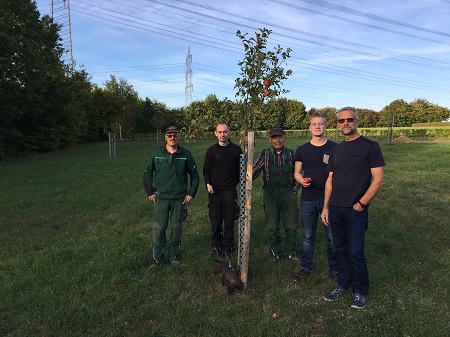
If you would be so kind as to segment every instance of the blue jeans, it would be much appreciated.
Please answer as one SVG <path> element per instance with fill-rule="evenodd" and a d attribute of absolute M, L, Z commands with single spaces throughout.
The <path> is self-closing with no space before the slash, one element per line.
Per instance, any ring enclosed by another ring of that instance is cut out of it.
<path fill-rule="evenodd" d="M 321 201 L 314 202 L 306 201 L 301 201 L 301 210 L 303 233 L 303 240 L 301 246 L 301 264 L 302 268 L 312 272 L 313 268 L 313 260 L 315 249 L 317 226 L 319 215 L 322 211 L 323 207 L 323 202 Z M 327 256 L 329 271 L 332 272 L 337 272 L 339 266 L 338 259 L 334 245 L 330 226 L 323 225 L 325 235 L 327 242 Z"/>
<path fill-rule="evenodd" d="M 354 293 L 358 293 L 362 295 L 367 295 L 369 288 L 369 278 L 367 264 L 364 250 L 365 240 L 365 234 L 368 227 L 368 210 L 357 211 L 350 207 L 342 207 L 330 205 L 329 212 L 329 217 L 334 243 L 339 260 L 339 273 L 337 279 L 339 286 L 345 289 L 352 289 Z"/>

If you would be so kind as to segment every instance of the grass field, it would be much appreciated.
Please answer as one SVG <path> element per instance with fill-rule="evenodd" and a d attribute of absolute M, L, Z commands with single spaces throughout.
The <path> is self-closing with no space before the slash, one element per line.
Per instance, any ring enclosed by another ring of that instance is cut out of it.
<path fill-rule="evenodd" d="M 387 165 L 384 187 L 371 205 L 366 250 L 372 286 L 367 308 L 359 311 L 349 308 L 350 295 L 334 303 L 325 302 L 321 296 L 336 286 L 327 276 L 324 237 L 319 235 L 314 273 L 301 284 L 293 284 L 290 275 L 300 267 L 286 260 L 269 264 L 267 236 L 262 209 L 261 178 L 254 183 L 248 289 L 228 297 L 218 275 L 213 275 L 213 262 L 210 257 L 210 226 L 207 213 L 207 194 L 202 179 L 198 195 L 189 206 L 190 215 L 184 226 L 182 264 L 175 267 L 168 265 L 156 270 L 148 268 L 151 245 L 152 208 L 142 188 L 142 173 L 148 158 L 157 144 L 145 142 L 118 143 L 116 159 L 109 159 L 107 143 L 79 146 L 69 151 L 0 163 L 0 336 L 322 336 L 447 336 L 450 330 L 449 286 L 450 254 L 450 233 L 447 215 L 450 199 L 450 145 L 419 143 L 381 144 Z M 201 172 L 205 149 L 213 142 L 209 140 L 184 144 L 192 151 Z M 287 145 L 295 149 L 305 139 L 287 139 Z M 266 140 L 258 140 L 256 152 L 269 145 Z"/>

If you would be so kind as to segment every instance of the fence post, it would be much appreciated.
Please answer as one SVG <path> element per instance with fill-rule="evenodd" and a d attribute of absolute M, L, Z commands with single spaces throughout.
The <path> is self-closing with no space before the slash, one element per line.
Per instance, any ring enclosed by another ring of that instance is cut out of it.
<path fill-rule="evenodd" d="M 109 144 L 109 157 L 111 158 L 115 158 L 116 156 L 116 148 L 115 133 L 108 132 Z"/>

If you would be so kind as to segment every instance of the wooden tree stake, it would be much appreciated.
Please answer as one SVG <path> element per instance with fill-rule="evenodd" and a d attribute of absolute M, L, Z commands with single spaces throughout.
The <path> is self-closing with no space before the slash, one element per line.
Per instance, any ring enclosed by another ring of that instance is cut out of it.
<path fill-rule="evenodd" d="M 247 141 L 247 170 L 246 174 L 245 203 L 244 223 L 243 244 L 243 251 L 242 262 L 240 270 L 240 276 L 245 288 L 247 288 L 248 276 L 248 269 L 249 253 L 250 239 L 251 217 L 252 193 L 252 172 L 253 168 L 254 146 L 254 132 L 250 131 L 252 132 L 248 132 Z"/>

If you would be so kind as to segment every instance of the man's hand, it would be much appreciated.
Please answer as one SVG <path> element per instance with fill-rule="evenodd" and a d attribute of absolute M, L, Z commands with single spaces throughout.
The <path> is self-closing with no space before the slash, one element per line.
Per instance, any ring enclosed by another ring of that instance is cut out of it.
<path fill-rule="evenodd" d="M 209 184 L 205 185 L 207 186 L 208 193 L 213 194 L 214 192 L 213 186 Z"/>
<path fill-rule="evenodd" d="M 188 195 L 186 195 L 183 202 L 182 203 L 182 204 L 186 204 L 188 203 L 193 199 L 192 196 Z"/>
<path fill-rule="evenodd" d="M 321 215 L 321 217 L 322 221 L 325 226 L 329 226 L 329 212 L 328 208 L 323 208 Z"/>

